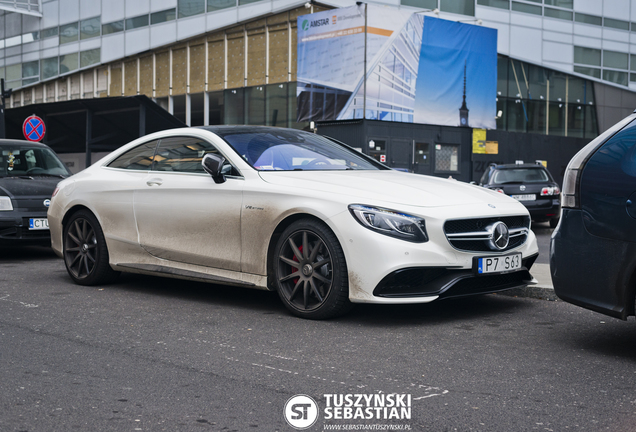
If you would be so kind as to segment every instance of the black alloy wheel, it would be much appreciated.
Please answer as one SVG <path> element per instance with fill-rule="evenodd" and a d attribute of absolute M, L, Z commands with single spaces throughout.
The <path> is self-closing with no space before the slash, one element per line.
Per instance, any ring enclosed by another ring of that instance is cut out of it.
<path fill-rule="evenodd" d="M 85 210 L 81 210 L 74 214 L 64 226 L 63 237 L 63 256 L 68 273 L 75 282 L 82 285 L 96 285 L 110 282 L 116 278 L 119 273 L 112 270 L 108 262 L 108 253 L 102 230 L 97 220 L 93 214 Z"/>
<path fill-rule="evenodd" d="M 297 316 L 312 319 L 325 319 L 344 314 L 352 307 L 348 299 L 348 277 L 344 254 L 335 236 L 328 227 L 321 223 L 310 219 L 304 219 L 293 223 L 284 231 L 279 240 L 275 252 L 274 276 L 279 295 L 289 310 Z"/>

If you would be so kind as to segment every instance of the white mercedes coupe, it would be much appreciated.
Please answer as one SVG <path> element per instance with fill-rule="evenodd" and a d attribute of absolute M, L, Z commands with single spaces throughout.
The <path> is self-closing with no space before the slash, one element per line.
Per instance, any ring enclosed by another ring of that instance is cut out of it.
<path fill-rule="evenodd" d="M 529 271 L 538 254 L 536 239 L 530 228 L 530 218 L 525 206 L 508 196 L 458 181 L 395 171 L 336 140 L 299 130 L 246 126 L 214 126 L 167 130 L 142 137 L 118 149 L 89 168 L 59 183 L 48 211 L 53 250 L 63 258 L 70 277 L 80 285 L 96 285 L 112 282 L 119 272 L 131 272 L 277 291 L 285 306 L 297 317 L 323 319 L 345 314 L 355 303 L 425 303 L 438 299 L 495 292 L 525 286 L 533 281 Z"/>

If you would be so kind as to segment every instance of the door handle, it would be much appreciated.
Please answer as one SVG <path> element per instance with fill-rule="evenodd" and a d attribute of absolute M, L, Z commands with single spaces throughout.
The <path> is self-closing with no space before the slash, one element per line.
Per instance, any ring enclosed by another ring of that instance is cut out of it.
<path fill-rule="evenodd" d="M 156 179 L 151 179 L 146 182 L 147 185 L 152 187 L 153 186 L 161 186 L 163 182 L 162 179 L 160 179 L 154 178 Z"/>

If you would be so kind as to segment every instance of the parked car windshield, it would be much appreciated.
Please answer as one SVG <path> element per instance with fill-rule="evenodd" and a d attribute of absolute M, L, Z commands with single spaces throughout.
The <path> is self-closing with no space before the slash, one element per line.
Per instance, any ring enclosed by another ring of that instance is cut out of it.
<path fill-rule="evenodd" d="M 278 171 L 331 170 L 376 170 L 385 169 L 382 165 L 374 163 L 355 151 L 350 149 L 343 145 L 322 136 L 305 132 L 270 129 L 266 131 L 247 130 L 215 132 L 219 135 L 242 157 L 253 167 L 260 171 L 274 170 Z"/>
<path fill-rule="evenodd" d="M 495 170 L 492 180 L 492 184 L 524 183 L 534 183 L 549 182 L 550 180 L 547 174 L 543 169 L 535 168 L 520 168 L 516 169 Z"/>
<path fill-rule="evenodd" d="M 40 176 L 48 176 L 65 177 L 70 175 L 70 172 L 54 153 L 50 149 L 43 147 L 34 147 L 22 146 L 2 145 L 0 147 L 2 158 L 0 161 L 0 177 Z"/>

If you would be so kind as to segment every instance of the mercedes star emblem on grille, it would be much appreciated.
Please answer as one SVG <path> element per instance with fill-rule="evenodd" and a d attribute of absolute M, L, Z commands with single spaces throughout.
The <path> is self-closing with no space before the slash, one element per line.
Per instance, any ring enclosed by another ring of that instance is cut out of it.
<path fill-rule="evenodd" d="M 508 245 L 510 236 L 508 226 L 503 222 L 499 221 L 488 227 L 488 230 L 491 235 L 489 245 L 493 250 L 504 250 Z"/>

